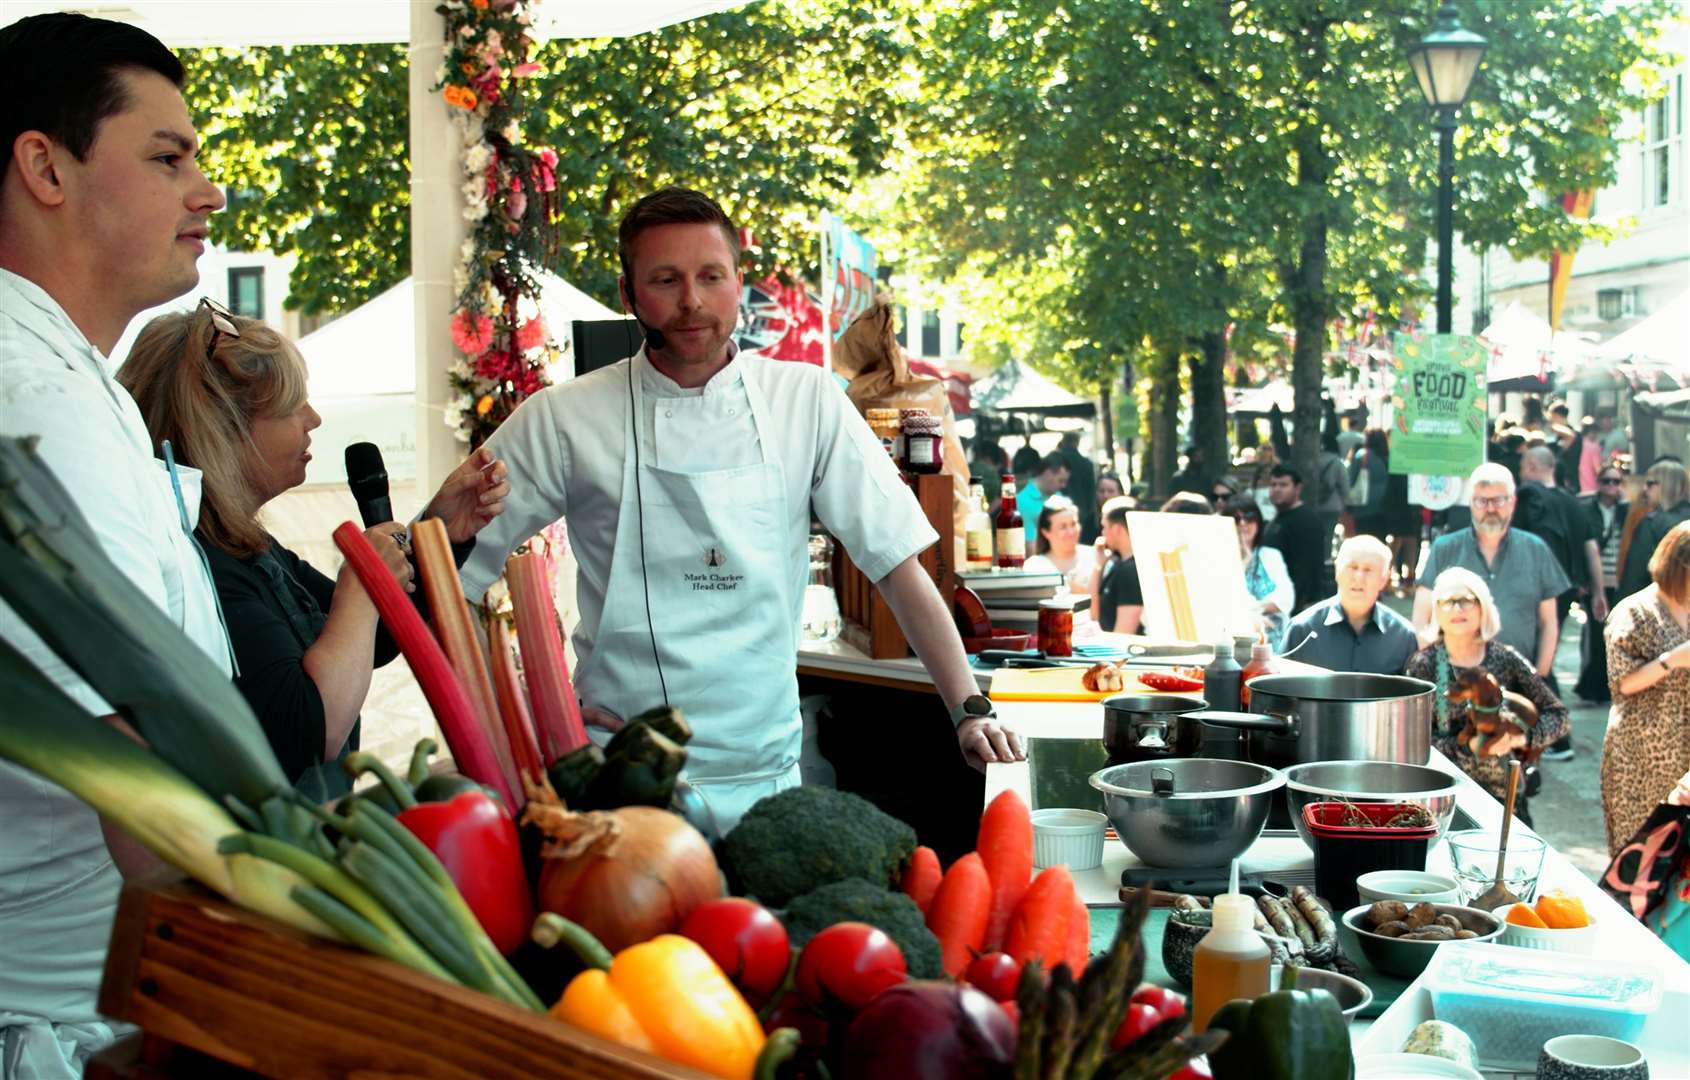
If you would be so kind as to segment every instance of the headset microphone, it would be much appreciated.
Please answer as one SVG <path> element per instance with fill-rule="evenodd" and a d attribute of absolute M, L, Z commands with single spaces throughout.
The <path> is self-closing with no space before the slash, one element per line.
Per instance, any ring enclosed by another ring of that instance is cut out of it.
<path fill-rule="evenodd" d="M 662 350 L 667 346 L 664 334 L 657 328 L 649 325 L 645 322 L 638 311 L 638 302 L 634 280 L 628 265 L 624 262 L 623 269 L 630 309 L 645 338 L 648 350 Z"/>

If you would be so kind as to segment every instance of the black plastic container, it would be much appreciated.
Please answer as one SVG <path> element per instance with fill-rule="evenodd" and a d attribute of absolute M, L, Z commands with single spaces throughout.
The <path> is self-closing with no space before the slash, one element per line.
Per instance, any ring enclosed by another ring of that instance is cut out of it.
<path fill-rule="evenodd" d="M 1386 828 L 1383 823 L 1407 809 L 1425 810 L 1416 804 L 1316 802 L 1304 807 L 1304 820 L 1313 839 L 1316 894 L 1332 903 L 1335 916 L 1360 903 L 1356 882 L 1360 875 L 1379 870 L 1425 870 L 1428 848 L 1439 833 L 1435 822 L 1423 828 Z M 1342 824 L 1346 814 L 1353 811 L 1365 817 L 1373 824 L 1367 827 Z"/>

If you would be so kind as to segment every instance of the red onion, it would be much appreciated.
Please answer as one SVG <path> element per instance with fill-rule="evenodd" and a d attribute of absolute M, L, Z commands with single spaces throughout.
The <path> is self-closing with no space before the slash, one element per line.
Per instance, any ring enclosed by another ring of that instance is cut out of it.
<path fill-rule="evenodd" d="M 845 1080 L 1006 1080 L 1011 1074 L 1016 1053 L 1016 1032 L 1004 1010 L 986 994 L 968 985 L 937 981 L 911 981 L 894 986 L 876 995 L 851 1023 L 845 1044 L 843 1073 Z"/>

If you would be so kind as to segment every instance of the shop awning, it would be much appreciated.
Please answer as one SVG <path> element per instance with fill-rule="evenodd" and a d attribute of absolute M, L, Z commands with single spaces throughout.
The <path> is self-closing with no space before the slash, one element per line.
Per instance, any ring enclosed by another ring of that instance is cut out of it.
<path fill-rule="evenodd" d="M 1690 290 L 1686 290 L 1636 325 L 1592 350 L 1593 366 L 1610 367 L 1636 386 L 1645 386 L 1651 389 L 1690 386 Z"/>

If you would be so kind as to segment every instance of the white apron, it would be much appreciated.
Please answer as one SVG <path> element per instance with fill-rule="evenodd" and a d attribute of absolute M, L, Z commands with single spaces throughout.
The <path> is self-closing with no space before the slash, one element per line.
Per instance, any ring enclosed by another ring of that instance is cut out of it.
<path fill-rule="evenodd" d="M 582 700 L 589 705 L 636 702 L 635 711 L 660 703 L 666 686 L 668 703 L 683 710 L 694 730 L 685 773 L 725 834 L 758 799 L 798 784 L 802 728 L 794 666 L 798 644 L 795 590 L 803 573 L 786 538 L 789 519 L 782 466 L 772 455 L 766 398 L 749 371 L 743 379 L 760 449 L 760 464 L 688 474 L 635 461 L 636 417 L 644 415 L 640 372 L 648 362 L 641 353 L 630 362 L 632 406 L 627 418 L 620 516 L 596 641 L 576 680 Z M 653 629 L 662 675 L 653 663 Z"/>

